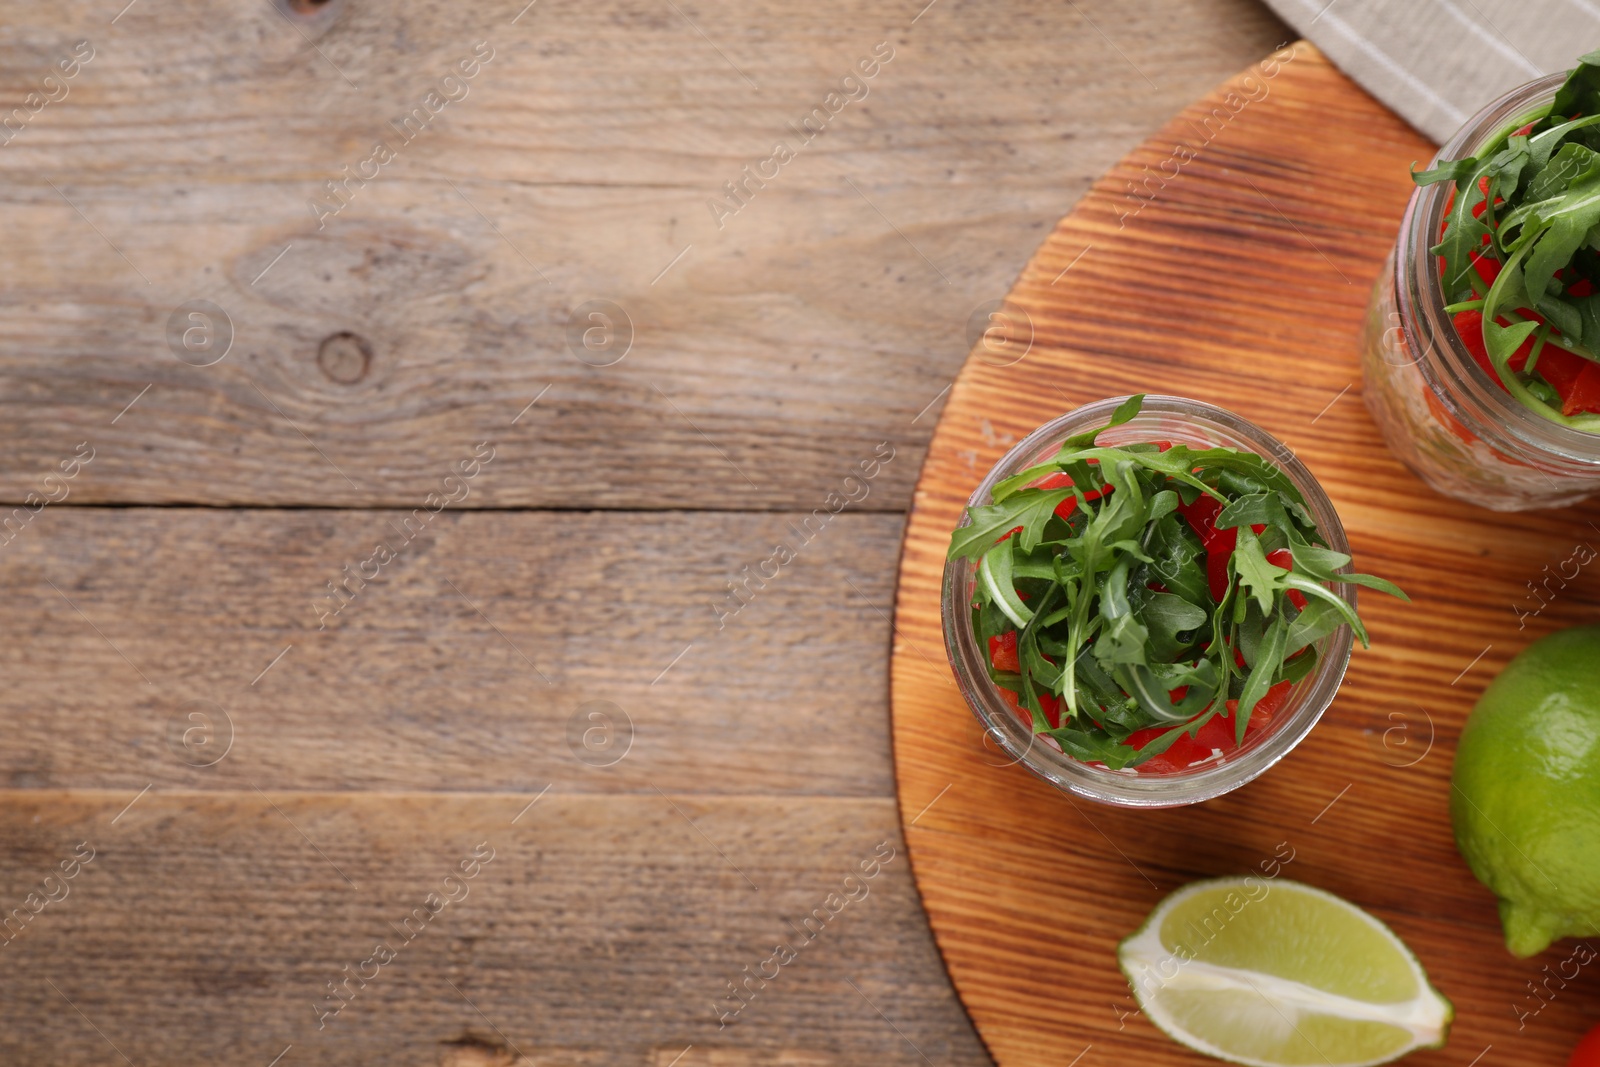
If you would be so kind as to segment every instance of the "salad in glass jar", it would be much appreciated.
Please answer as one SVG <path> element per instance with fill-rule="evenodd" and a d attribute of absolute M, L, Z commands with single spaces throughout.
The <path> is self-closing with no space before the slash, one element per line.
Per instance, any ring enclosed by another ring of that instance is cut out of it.
<path fill-rule="evenodd" d="M 1348 662 L 1351 633 L 1367 643 L 1352 587 L 1360 585 L 1405 597 L 1385 579 L 1347 571 L 1350 556 L 1331 504 L 1302 464 L 1263 431 L 1221 409 L 1182 398 L 1135 396 L 1088 405 L 1041 428 L 1005 456 L 979 487 L 951 541 L 946 567 L 944 615 L 947 645 L 968 703 L 997 740 L 1037 773 L 1068 790 L 1108 802 L 1156 806 L 1189 803 L 1228 791 L 1262 772 L 1298 742 L 1330 703 Z"/>

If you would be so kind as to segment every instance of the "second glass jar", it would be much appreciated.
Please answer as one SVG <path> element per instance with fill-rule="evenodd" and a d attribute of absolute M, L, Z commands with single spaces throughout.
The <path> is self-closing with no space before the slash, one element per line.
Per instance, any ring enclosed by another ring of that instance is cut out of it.
<path fill-rule="evenodd" d="M 1443 494 L 1495 510 L 1510 511 L 1571 505 L 1600 490 L 1600 436 L 1551 422 L 1521 404 L 1472 358 L 1446 311 L 1437 258 L 1430 250 L 1439 241 L 1453 184 L 1442 182 L 1414 190 L 1403 220 L 1398 241 L 1377 282 L 1363 331 L 1364 397 L 1391 450 L 1429 485 Z M 1540 116 L 1566 77 L 1559 73 L 1513 90 L 1478 113 L 1438 152 L 1437 161 L 1474 156 L 1498 135 Z"/>

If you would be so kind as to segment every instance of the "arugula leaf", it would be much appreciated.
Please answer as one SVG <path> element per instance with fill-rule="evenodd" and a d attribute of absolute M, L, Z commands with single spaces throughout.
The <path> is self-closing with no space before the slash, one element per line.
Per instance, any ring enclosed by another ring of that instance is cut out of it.
<path fill-rule="evenodd" d="M 1337 575 L 1331 580 L 1341 582 L 1363 586 L 1387 593 L 1409 603 L 1411 599 L 1402 589 L 1392 582 L 1376 576 L 1346 572 Z"/>
<path fill-rule="evenodd" d="M 1289 572 L 1267 561 L 1259 540 L 1248 525 L 1238 527 L 1236 547 L 1232 557 L 1232 569 L 1242 587 L 1250 590 L 1264 617 L 1271 616 L 1276 597 L 1285 587 Z"/>
<path fill-rule="evenodd" d="M 1600 112 L 1600 50 L 1581 56 L 1578 65 L 1570 74 L 1556 94 L 1549 113 L 1564 117 L 1579 114 L 1591 115 Z"/>
<path fill-rule="evenodd" d="M 1072 489 L 1052 490 L 1022 490 L 1004 503 L 969 508 L 970 524 L 958 527 L 953 533 L 949 552 L 950 558 L 977 558 L 985 554 L 998 538 L 1019 525 L 1023 528 L 1020 537 L 1024 551 L 1031 551 L 1041 541 L 1045 524 L 1054 514 L 1055 508 L 1075 493 Z"/>
<path fill-rule="evenodd" d="M 1321 546 L 1302 543 L 1294 544 L 1292 552 L 1294 570 L 1321 581 L 1332 581 L 1336 572 L 1351 562 L 1350 556 Z"/>
<path fill-rule="evenodd" d="M 1195 606 L 1211 607 L 1209 585 L 1204 563 L 1205 550 L 1198 536 L 1178 516 L 1165 516 L 1152 523 L 1146 543 L 1151 559 L 1145 580 L 1158 582 L 1168 591 Z"/>
<path fill-rule="evenodd" d="M 1424 186 L 1441 181 L 1457 182 L 1476 173 L 1480 162 L 1475 158 L 1465 158 L 1457 160 L 1441 162 L 1438 166 L 1427 170 L 1417 170 L 1413 163 L 1412 178 L 1417 186 Z"/>
<path fill-rule="evenodd" d="M 1286 511 L 1276 492 L 1263 491 L 1237 498 L 1220 512 L 1215 520 L 1216 528 L 1223 529 L 1261 524 L 1278 527 L 1285 527 L 1289 525 Z"/>
<path fill-rule="evenodd" d="M 978 580 L 992 602 L 1018 627 L 1025 627 L 1035 614 L 1021 600 L 1014 586 L 1013 547 L 1007 540 L 998 543 L 983 556 L 977 571 Z"/>
<path fill-rule="evenodd" d="M 1195 642 L 1194 633 L 1202 630 L 1210 618 L 1209 613 L 1179 596 L 1164 592 L 1153 592 L 1137 611 L 1137 617 L 1145 629 L 1149 656 L 1164 662 L 1176 659 L 1179 653 L 1192 647 Z"/>
<path fill-rule="evenodd" d="M 1281 675 L 1288 628 L 1284 613 L 1278 612 L 1268 625 L 1257 650 L 1255 663 L 1246 679 L 1244 687 L 1239 696 L 1235 712 L 1236 744 L 1242 745 L 1248 721 L 1256 705 Z"/>

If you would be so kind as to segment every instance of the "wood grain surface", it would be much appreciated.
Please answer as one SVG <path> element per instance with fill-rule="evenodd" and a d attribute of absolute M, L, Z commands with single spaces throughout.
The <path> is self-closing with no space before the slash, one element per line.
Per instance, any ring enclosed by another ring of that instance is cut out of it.
<path fill-rule="evenodd" d="M 1600 544 L 1600 505 L 1512 516 L 1491 513 L 1436 496 L 1388 454 L 1362 402 L 1357 336 L 1367 297 L 1409 194 L 1408 167 L 1434 150 L 1303 43 L 1201 99 L 1117 166 L 1048 237 L 1009 296 L 1005 335 L 975 348 L 946 405 L 917 488 L 901 565 L 891 672 L 896 776 L 915 874 L 951 976 L 990 1051 L 1003 1067 L 1068 1063 L 1200 1064 L 1138 1015 L 1115 961 L 1115 947 L 1166 893 L 1198 877 L 1244 873 L 1289 853 L 1281 874 L 1342 894 L 1386 920 L 1413 948 L 1458 1013 L 1449 1046 L 1408 1063 L 1558 1064 L 1596 1013 L 1596 978 L 1587 973 L 1544 1001 L 1526 985 L 1569 957 L 1571 941 L 1524 962 L 1504 950 L 1492 895 L 1475 881 L 1453 847 L 1447 808 L 1453 743 L 1478 693 L 1517 651 L 1550 630 L 1597 618 L 1600 580 L 1585 570 L 1540 613 L 1526 586 L 1570 558 L 1577 544 Z M 1364 597 L 1373 648 L 1356 652 L 1342 693 L 1312 735 L 1265 777 L 1221 799 L 1185 809 L 1137 813 L 1069 799 L 986 747 L 944 661 L 938 587 L 948 538 L 973 487 L 1007 447 L 1044 420 L 1089 400 L 1141 390 L 1180 394 L 1223 405 L 1258 423 L 1293 448 L 1326 488 L 1346 525 L 1358 569 L 1396 579 L 1415 603 Z"/>
<path fill-rule="evenodd" d="M 1283 39 L 1282 25 L 1251 0 L 1152 0 L 1060 6 L 1043 0 L 870 9 L 846 0 L 811 5 L 513 0 L 471 7 L 421 0 L 373 8 L 357 0 L 232 6 L 136 3 L 116 20 L 99 0 L 76 0 L 46 9 L 14 4 L 0 39 L 0 70 L 18 103 L 82 38 L 95 54 L 0 152 L 0 209 L 8 244 L 0 263 L 0 434 L 9 444 L 0 495 L 19 499 L 81 439 L 103 453 L 77 497 L 86 502 L 416 507 L 461 452 L 482 439 L 502 442 L 501 468 L 463 506 L 786 508 L 828 492 L 856 460 L 886 438 L 920 455 L 933 419 L 912 420 L 939 398 L 966 350 L 970 314 L 1003 294 L 1048 226 L 1122 153 L 1210 85 Z M 394 128 L 482 42 L 492 55 L 409 141 Z M 168 325 L 199 345 L 227 316 L 232 349 L 212 367 L 175 358 Z M 905 508 L 916 462 L 892 469 L 873 507 Z M 806 142 L 792 133 L 852 75 L 855 87 L 834 96 L 821 134 Z M 610 301 L 622 314 L 582 346 L 590 301 Z M 780 140 L 796 155 L 768 182 L 755 175 Z M 858 67 L 881 43 L 892 57 L 863 82 Z M 713 212 L 732 181 L 743 182 L 737 214 Z M 348 333 L 367 362 L 323 346 Z M 190 322 L 191 301 L 210 301 L 212 319 Z M 363 167 L 381 139 L 395 158 Z"/>
<path fill-rule="evenodd" d="M 0 665 L 0 919 L 26 903 L 83 841 L 97 856 L 0 951 L 0 1063 L 101 1067 L 433 1066 L 813 1067 L 988 1063 L 935 952 L 903 852 L 889 760 L 886 669 L 901 515 L 975 311 L 1001 298 L 1042 236 L 1103 171 L 1183 106 L 1287 37 L 1255 0 L 936 0 L 889 7 L 706 0 L 520 0 L 463 6 L 428 0 L 0 3 L 0 324 Z M 321 1030 L 314 1006 L 483 841 L 499 851 L 483 873 Z M 706 203 L 765 159 L 881 42 L 895 51 L 854 101 L 719 228 Z M 869 886 L 728 1023 L 726 997 L 886 842 L 898 852 Z M 201 299 L 226 312 L 235 336 L 214 366 L 180 343 L 195 321 L 173 312 Z M 379 137 L 400 148 L 320 226 L 308 203 L 364 164 Z M 31 515 L 25 501 L 81 442 L 95 451 L 62 500 Z M 573 346 L 568 320 L 595 299 L 620 306 L 626 328 Z M 861 496 L 843 480 L 884 441 L 897 450 Z M 437 91 L 456 95 L 409 140 L 392 127 Z M 461 94 L 442 79 L 482 42 L 494 51 Z M 85 39 L 94 52 L 63 82 L 42 80 Z M 796 559 L 760 581 L 777 543 L 804 540 Z M 480 442 L 494 459 L 465 479 Z"/>

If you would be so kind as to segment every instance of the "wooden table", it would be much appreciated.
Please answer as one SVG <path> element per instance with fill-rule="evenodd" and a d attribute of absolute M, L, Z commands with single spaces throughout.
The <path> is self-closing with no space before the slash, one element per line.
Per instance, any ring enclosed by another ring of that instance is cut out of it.
<path fill-rule="evenodd" d="M 985 310 L 1088 183 L 1180 107 L 1285 39 L 1283 28 L 1247 0 L 908 5 L 511 2 L 492 6 L 299 0 L 287 6 L 69 2 L 6 6 L 0 68 L 5 71 L 0 343 L 0 577 L 5 589 L 0 915 L 12 917 L 0 964 L 0 1062 L 68 1064 L 976 1064 L 986 1059 L 944 976 L 906 867 L 890 773 L 885 681 L 894 567 L 909 492 L 940 403 Z M 771 962 L 779 939 L 803 944 L 794 959 Z"/>

